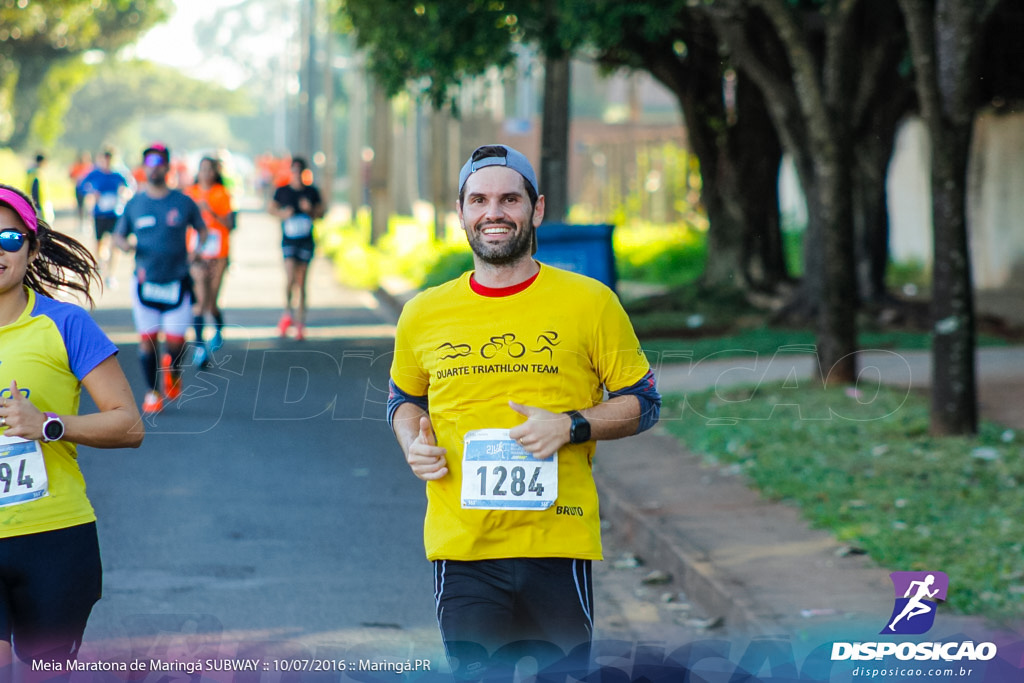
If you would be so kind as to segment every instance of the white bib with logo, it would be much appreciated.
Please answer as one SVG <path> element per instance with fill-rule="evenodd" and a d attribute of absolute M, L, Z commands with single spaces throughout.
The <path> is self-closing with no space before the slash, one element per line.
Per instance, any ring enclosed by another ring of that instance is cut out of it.
<path fill-rule="evenodd" d="M 312 222 L 309 216 L 304 214 L 297 214 L 290 217 L 284 221 L 284 233 L 286 237 L 295 239 L 308 237 L 312 231 Z"/>
<path fill-rule="evenodd" d="M 19 504 L 47 496 L 48 492 L 48 479 L 40 442 L 0 435 L 0 507 Z"/>
<path fill-rule="evenodd" d="M 468 432 L 465 437 L 463 459 L 462 508 L 514 510 L 544 510 L 554 505 L 558 495 L 558 454 L 543 460 L 536 458 L 510 437 L 508 429 L 482 429 Z"/>

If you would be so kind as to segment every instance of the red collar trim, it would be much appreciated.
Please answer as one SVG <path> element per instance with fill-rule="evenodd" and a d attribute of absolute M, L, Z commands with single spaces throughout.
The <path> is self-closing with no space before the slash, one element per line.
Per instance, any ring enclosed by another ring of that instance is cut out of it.
<path fill-rule="evenodd" d="M 475 274 L 471 274 L 469 282 L 473 292 L 479 295 L 488 297 L 497 298 L 509 296 L 516 294 L 525 290 L 536 280 L 540 271 L 525 281 L 508 287 L 494 288 L 485 286 L 477 282 L 475 278 Z"/>

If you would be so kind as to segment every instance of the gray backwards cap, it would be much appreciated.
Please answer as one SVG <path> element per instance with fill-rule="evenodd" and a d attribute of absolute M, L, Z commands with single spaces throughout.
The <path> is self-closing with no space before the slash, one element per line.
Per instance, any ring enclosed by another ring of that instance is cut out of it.
<path fill-rule="evenodd" d="M 536 176 L 532 167 L 526 156 L 514 149 L 505 145 L 486 145 L 477 148 L 462 168 L 459 177 L 459 192 L 460 196 L 470 175 L 481 168 L 498 165 L 508 167 L 523 176 L 529 186 L 538 194 Z"/>

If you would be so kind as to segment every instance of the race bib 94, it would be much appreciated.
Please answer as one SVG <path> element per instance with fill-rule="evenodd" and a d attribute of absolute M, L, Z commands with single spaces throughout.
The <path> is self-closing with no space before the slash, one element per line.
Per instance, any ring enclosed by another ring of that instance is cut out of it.
<path fill-rule="evenodd" d="M 484 429 L 468 432 L 465 437 L 463 458 L 462 508 L 517 510 L 543 510 L 552 506 L 558 497 L 558 454 L 544 460 L 537 459 L 509 437 L 508 429 Z"/>
<path fill-rule="evenodd" d="M 29 441 L 15 437 L 0 436 L 0 507 L 14 505 L 30 501 L 48 495 L 48 480 L 40 443 L 36 441 Z"/>

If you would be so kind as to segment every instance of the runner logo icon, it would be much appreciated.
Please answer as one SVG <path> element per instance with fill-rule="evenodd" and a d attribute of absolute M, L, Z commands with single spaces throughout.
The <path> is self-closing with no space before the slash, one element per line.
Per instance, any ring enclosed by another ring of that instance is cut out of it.
<path fill-rule="evenodd" d="M 886 626 L 880 634 L 893 634 L 914 635 L 926 633 L 933 625 L 938 601 L 946 599 L 949 581 L 948 577 L 945 573 L 937 571 L 914 572 L 902 571 L 889 574 L 894 586 L 895 599 L 893 611 Z"/>

